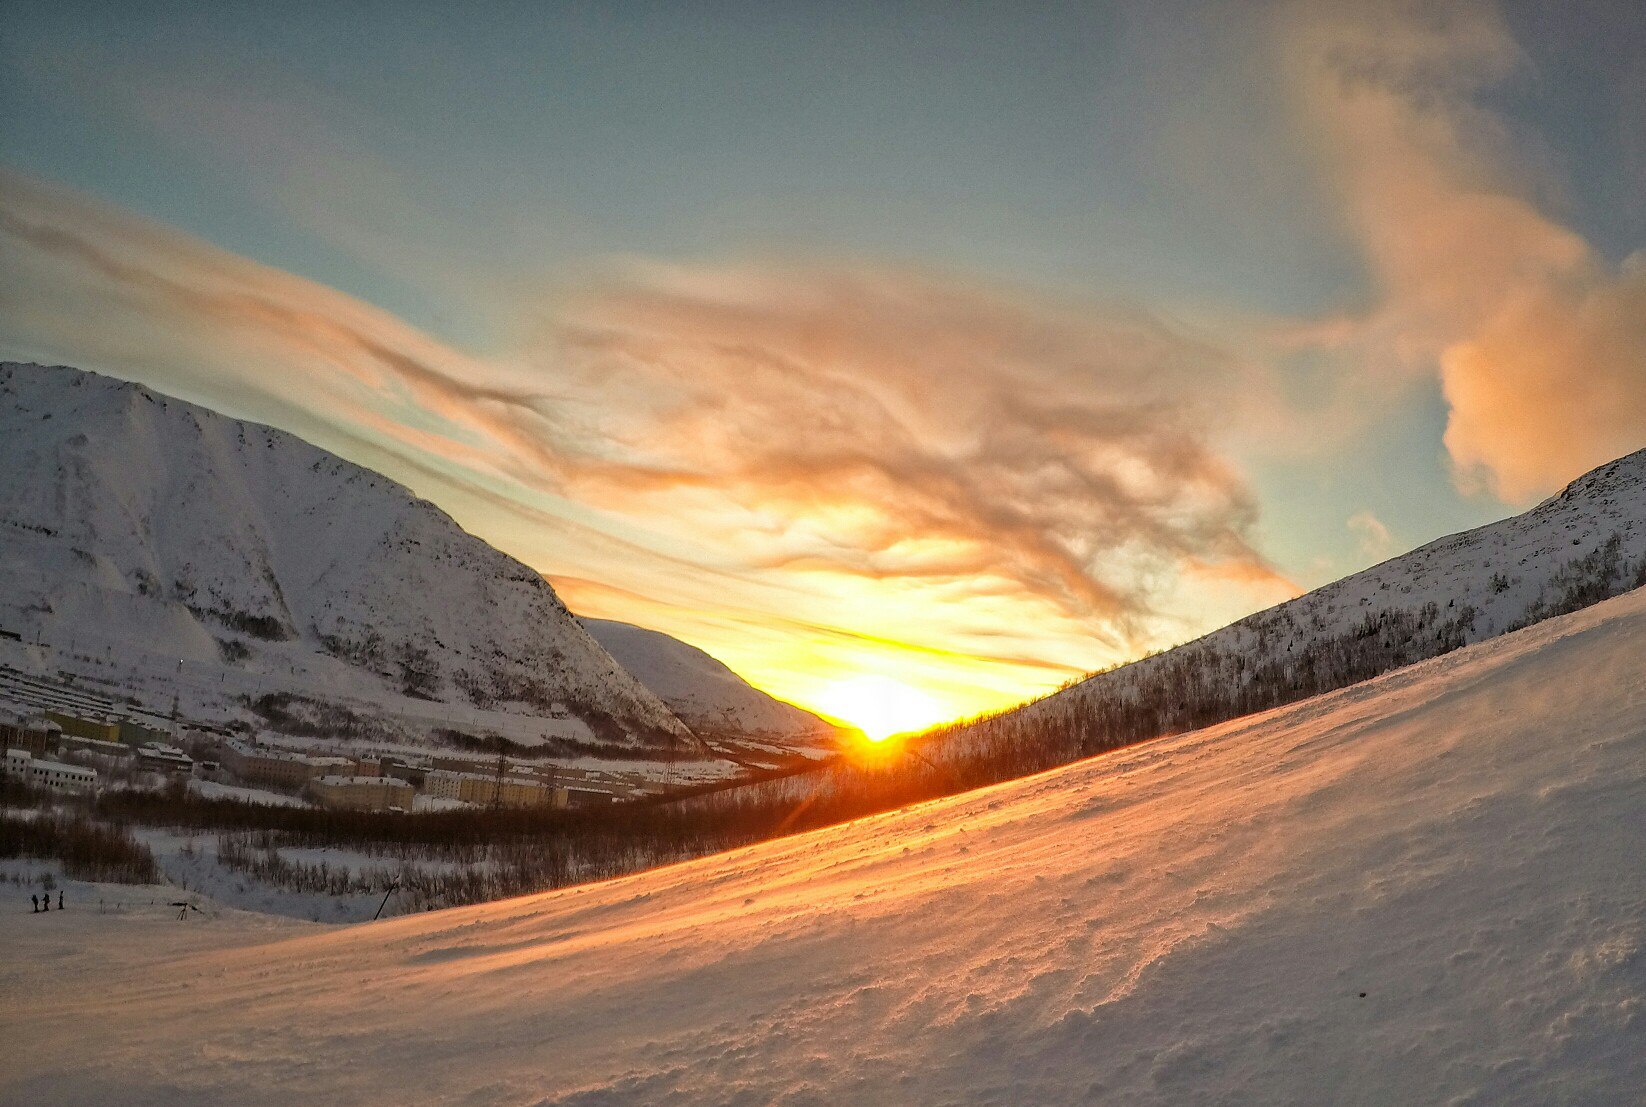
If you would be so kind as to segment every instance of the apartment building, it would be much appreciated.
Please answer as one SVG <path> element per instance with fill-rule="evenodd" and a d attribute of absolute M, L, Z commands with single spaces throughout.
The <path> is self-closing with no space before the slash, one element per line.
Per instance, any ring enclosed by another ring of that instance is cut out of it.
<path fill-rule="evenodd" d="M 96 791 L 99 776 L 94 769 L 31 757 L 26 750 L 8 749 L 5 754 L 4 765 L 7 778 L 26 782 L 33 787 L 63 793 Z"/>
<path fill-rule="evenodd" d="M 223 744 L 221 759 L 222 766 L 243 781 L 300 788 L 317 777 L 329 775 L 354 775 L 355 762 L 347 757 L 310 755 L 248 743 L 239 739 L 231 739 Z"/>
<path fill-rule="evenodd" d="M 424 779 L 424 794 L 436 798 L 456 800 L 481 806 L 530 807 L 564 807 L 568 804 L 565 790 L 548 786 L 542 781 L 521 777 L 455 772 L 448 770 L 435 770 L 427 773 Z"/>
<path fill-rule="evenodd" d="M 58 739 L 62 732 L 61 727 L 38 712 L 30 712 L 18 705 L 0 704 L 0 748 L 25 750 L 33 756 L 43 756 L 57 746 Z"/>
<path fill-rule="evenodd" d="M 332 809 L 363 811 L 411 810 L 416 791 L 406 782 L 392 777 L 349 775 L 325 775 L 310 781 L 308 785 L 309 794 L 320 806 Z"/>

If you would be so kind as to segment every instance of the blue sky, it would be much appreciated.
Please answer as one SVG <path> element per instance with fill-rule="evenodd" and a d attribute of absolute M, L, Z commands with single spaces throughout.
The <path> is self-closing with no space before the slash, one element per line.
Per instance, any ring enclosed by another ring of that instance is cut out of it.
<path fill-rule="evenodd" d="M 998 567 L 1004 582 L 911 645 L 989 660 L 995 700 L 1198 629 L 1439 535 L 1500 516 L 1646 436 L 1640 337 L 1631 324 L 1646 226 L 1646 27 L 1637 5 L 891 4 L 102 5 L 8 3 L 0 49 L 0 157 L 41 214 L 150 266 L 206 266 L 212 251 L 292 277 L 275 294 L 312 306 L 331 292 L 378 311 L 463 387 L 437 398 L 363 368 L 340 408 L 313 392 L 344 359 L 304 339 L 300 373 L 241 323 L 233 334 L 48 259 L 17 262 L 34 295 L 5 313 L 2 352 L 98 367 L 291 428 L 403 479 L 553 577 L 575 603 L 679 632 L 796 699 L 819 692 L 792 669 L 850 667 L 824 643 L 885 636 L 886 628 L 819 612 L 889 603 L 910 620 L 953 611 L 967 574 L 933 575 L 931 558 Z M 763 422 L 787 410 L 796 422 L 870 402 L 884 429 L 814 456 L 766 440 Z M 748 348 L 796 371 L 755 410 L 725 352 Z M 679 576 L 701 571 L 736 581 L 735 616 L 716 612 Z M 1060 485 L 1019 444 L 1070 443 L 1077 481 Z M 872 521 L 915 504 L 930 526 L 894 550 Z M 948 397 L 944 365 L 914 365 L 962 332 L 965 387 Z M 795 487 L 802 463 L 835 464 L 854 497 Z M 480 394 L 500 381 L 535 398 L 510 414 Z M 665 496 L 655 474 L 685 466 L 705 485 Z M 120 220 L 177 234 L 161 260 Z M 616 559 L 577 548 L 592 532 L 639 551 Z M 1190 453 L 1193 492 L 1160 493 Z M 713 464 L 691 454 L 688 431 L 722 451 Z M 1023 394 L 1037 402 L 1007 421 L 999 401 Z M 1096 512 L 1092 538 L 1057 512 Z"/>

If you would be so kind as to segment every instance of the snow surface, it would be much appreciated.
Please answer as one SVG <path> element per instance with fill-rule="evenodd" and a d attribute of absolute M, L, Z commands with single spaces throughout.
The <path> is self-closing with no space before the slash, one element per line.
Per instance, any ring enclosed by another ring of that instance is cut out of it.
<path fill-rule="evenodd" d="M 190 791 L 209 799 L 228 799 L 271 806 L 304 807 L 311 806 L 308 802 L 297 796 L 258 788 L 228 784 L 201 778 L 190 778 L 186 783 Z"/>
<path fill-rule="evenodd" d="M 277 887 L 230 868 L 218 859 L 218 836 L 214 833 L 194 833 L 173 829 L 140 826 L 131 828 L 132 836 L 149 847 L 167 884 L 154 886 L 169 893 L 168 902 L 184 898 L 215 914 L 231 909 L 305 920 L 343 923 L 370 920 L 383 902 L 383 894 L 376 892 L 332 895 L 321 892 L 306 892 Z M 384 885 L 400 867 L 393 861 L 343 849 L 321 850 L 280 850 L 283 857 L 313 865 L 324 861 L 336 869 L 381 874 Z"/>
<path fill-rule="evenodd" d="M 179 924 L 148 917 L 0 912 L 0 991 L 31 1000 L 2 1008 L 0 1098 L 24 1103 L 729 1103 L 1514 1104 L 1638 1102 L 1646 1078 L 1646 606 L 1642 590 L 1301 704 L 909 809 L 597 885 L 356 927 L 315 928 L 260 945 L 239 915 Z"/>
<path fill-rule="evenodd" d="M 0 661 L 41 674 L 64 668 L 121 693 L 134 690 L 164 712 L 176 693 L 188 718 L 219 721 L 245 716 L 242 698 L 288 692 L 347 707 L 396 733 L 475 727 L 512 736 L 588 738 L 608 719 L 632 736 L 686 735 L 678 719 L 587 635 L 540 575 L 465 532 L 448 516 L 402 486 L 278 430 L 229 418 L 133 384 L 74 369 L 0 363 L 0 612 L 0 628 L 19 635 Z"/>
<path fill-rule="evenodd" d="M 755 688 L 710 654 L 661 632 L 619 622 L 582 617 L 578 620 L 596 641 L 695 732 L 704 737 L 731 737 L 770 738 L 784 743 L 831 747 L 839 735 L 837 729 L 813 714 Z"/>

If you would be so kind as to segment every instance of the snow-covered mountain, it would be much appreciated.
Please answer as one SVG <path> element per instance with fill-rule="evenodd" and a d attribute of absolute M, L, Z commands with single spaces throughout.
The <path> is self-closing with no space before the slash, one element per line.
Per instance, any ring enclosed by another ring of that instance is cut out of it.
<path fill-rule="evenodd" d="M 1068 750 L 1067 757 L 1217 722 L 1348 685 L 1381 673 L 1571 611 L 1646 583 L 1646 449 L 1592 470 L 1546 501 L 1519 515 L 1439 540 L 1249 617 L 1184 645 L 1085 679 L 1043 699 L 989 720 L 949 729 L 941 736 L 952 752 L 1042 743 Z"/>
<path fill-rule="evenodd" d="M 443 728 L 496 733 L 523 742 L 662 744 L 690 737 L 680 720 L 585 632 L 540 575 L 461 529 L 449 516 L 396 483 L 273 428 L 235 420 L 137 385 L 70 368 L 3 364 L 0 371 L 0 627 L 23 641 L 7 640 L 9 664 L 69 672 L 167 709 L 175 695 L 185 716 L 230 720 L 256 707 L 296 734 L 421 739 Z"/>
<path fill-rule="evenodd" d="M 1280 711 L 1132 748 L 984 790 L 598 884 L 351 927 L 327 927 L 212 908 L 180 925 L 167 897 L 68 883 L 69 910 L 38 918 L 16 908 L 0 914 L 0 993 L 29 999 L 0 1006 L 0 1099 L 20 1103 L 152 1102 L 953 1104 L 1629 1104 L 1646 1088 L 1646 819 L 1646 592 L 1639 592 Z M 137 904 L 115 914 L 84 908 L 102 896 Z"/>
<path fill-rule="evenodd" d="M 824 747 L 834 744 L 838 730 L 812 713 L 758 690 L 708 653 L 663 633 L 615 621 L 581 618 L 582 625 L 609 653 L 701 737 L 763 738 L 780 744 Z"/>

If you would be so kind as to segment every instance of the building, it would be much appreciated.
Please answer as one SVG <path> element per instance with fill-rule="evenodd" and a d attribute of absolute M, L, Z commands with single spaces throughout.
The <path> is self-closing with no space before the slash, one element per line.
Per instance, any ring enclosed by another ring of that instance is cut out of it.
<path fill-rule="evenodd" d="M 155 744 L 170 745 L 175 737 L 169 730 L 159 727 L 142 724 L 130 719 L 119 719 L 117 724 L 119 735 L 118 740 L 130 746 L 139 747 Z"/>
<path fill-rule="evenodd" d="M 57 747 L 62 728 L 42 714 L 26 712 L 19 707 L 0 705 L 0 748 L 25 750 L 35 757 L 43 756 Z"/>
<path fill-rule="evenodd" d="M 529 778 L 435 770 L 427 773 L 424 780 L 424 794 L 434 798 L 457 800 L 479 806 L 498 806 L 524 808 L 545 807 L 562 808 L 567 805 L 566 791 Z"/>
<path fill-rule="evenodd" d="M 392 777 L 328 775 L 309 781 L 308 790 L 315 801 L 325 808 L 341 810 L 370 811 L 411 810 L 415 791 L 409 783 Z"/>
<path fill-rule="evenodd" d="M 614 802 L 615 798 L 611 793 L 596 789 L 584 787 L 572 787 L 564 790 L 567 794 L 567 805 L 574 808 L 609 805 Z"/>
<path fill-rule="evenodd" d="M 224 743 L 221 758 L 222 765 L 242 781 L 286 786 L 292 788 L 302 788 L 311 780 L 324 775 L 353 775 L 355 762 L 347 757 L 309 755 L 248 743 L 238 739 L 232 739 Z"/>
<path fill-rule="evenodd" d="M 102 741 L 117 742 L 121 741 L 121 725 L 118 720 L 106 717 L 82 716 L 60 711 L 51 710 L 46 712 L 47 718 L 61 727 L 63 733 Z"/>
<path fill-rule="evenodd" d="M 421 762 L 411 763 L 392 757 L 384 757 L 379 760 L 380 771 L 383 775 L 400 779 L 409 783 L 419 790 L 424 787 L 426 774 L 430 771 L 430 765 Z"/>
<path fill-rule="evenodd" d="M 96 791 L 99 776 L 95 770 L 79 766 L 33 758 L 25 750 L 7 749 L 4 762 L 6 778 L 25 781 L 32 787 L 63 793 Z"/>
<path fill-rule="evenodd" d="M 152 741 L 136 750 L 136 755 L 139 766 L 145 769 L 187 776 L 193 774 L 195 761 L 179 748 Z"/>
<path fill-rule="evenodd" d="M 70 735 L 61 735 L 57 738 L 56 747 L 61 754 L 78 753 L 93 754 L 123 760 L 131 759 L 136 753 L 131 747 L 121 744 Z"/>

